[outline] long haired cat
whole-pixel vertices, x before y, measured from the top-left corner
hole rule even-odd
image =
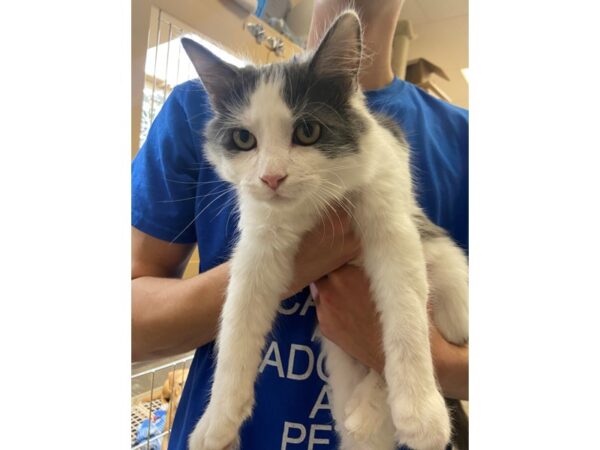
[[[230,279],[218,337],[218,355],[209,405],[189,439],[190,450],[221,450],[235,447],[240,426],[251,414],[254,401],[254,384],[266,336],[270,331],[279,303],[292,280],[294,259],[303,234],[312,228],[326,210],[326,204],[347,202],[352,207],[352,216],[362,243],[362,261],[381,320],[385,358],[384,377],[359,363],[324,338],[323,342],[332,391],[332,411],[341,435],[342,450],[391,450],[404,443],[416,450],[442,450],[449,441],[451,428],[448,412],[434,376],[428,332],[427,300],[432,301],[434,320],[447,340],[462,345],[468,338],[467,265],[465,256],[444,231],[430,222],[417,204],[412,190],[408,147],[400,130],[389,120],[369,113],[357,81],[363,45],[359,17],[351,10],[338,17],[316,51],[293,61],[257,67],[234,68],[192,40],[181,40],[210,98],[215,115],[205,128],[205,155],[222,178],[236,186],[240,212],[239,227],[240,236],[231,259]]]

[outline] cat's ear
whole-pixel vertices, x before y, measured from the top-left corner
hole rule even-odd
[[[312,59],[311,64],[311,68],[320,76],[329,77],[327,76],[337,77],[342,76],[351,79],[354,87],[358,87],[358,75],[362,53],[362,31],[359,17],[354,11],[347,11],[339,16],[330,28],[321,42]]]
[[[200,44],[189,38],[182,38],[181,43],[195,68],[208,94],[214,99],[228,93],[229,87],[229,82],[237,75],[238,71],[236,67],[225,62]]]

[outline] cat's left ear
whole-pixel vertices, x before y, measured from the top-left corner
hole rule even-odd
[[[198,43],[188,38],[182,38],[181,43],[195,68],[207,92],[213,101],[227,95],[230,90],[229,82],[238,74],[237,68],[227,63]]]
[[[360,67],[362,52],[362,31],[359,17],[354,11],[350,10],[343,13],[337,18],[324,37],[314,55],[311,62],[311,69],[315,71],[320,77],[343,77],[351,81],[354,87],[358,87],[358,74]]]

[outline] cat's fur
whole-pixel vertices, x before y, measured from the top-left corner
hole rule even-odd
[[[291,62],[239,69],[228,65],[191,40],[182,41],[210,97],[216,116],[207,124],[205,154],[221,177],[237,187],[240,213],[239,228],[240,236],[231,260],[230,279],[218,337],[218,355],[210,403],[189,439],[190,450],[222,450],[236,447],[240,425],[252,414],[254,385],[266,336],[270,331],[280,301],[292,281],[294,257],[304,233],[311,229],[331,204],[347,202],[362,243],[362,259],[381,320],[385,358],[385,379],[344,353],[333,343],[323,338],[332,390],[332,411],[341,435],[342,450],[392,450],[398,442],[419,450],[442,450],[450,439],[451,427],[447,410],[435,380],[428,334],[427,300],[432,300],[434,320],[447,340],[462,344],[468,340],[467,265],[465,256],[442,229],[429,222],[414,199],[410,170],[408,146],[399,128],[388,120],[369,113],[357,80],[362,48],[360,21],[354,12],[348,11],[339,16],[315,53]],[[304,119],[322,123],[322,136],[313,146],[294,146],[290,139],[295,126]],[[241,128],[251,131],[257,140],[257,147],[249,151],[238,151],[232,140],[232,130]],[[266,185],[261,177],[288,175],[276,191]]]

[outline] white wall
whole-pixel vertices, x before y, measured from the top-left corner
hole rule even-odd
[[[434,22],[415,24],[414,29],[418,37],[411,41],[409,51],[409,60],[420,57],[426,58],[443,69],[450,78],[449,82],[435,76],[431,79],[452,99],[452,103],[468,108],[468,85],[460,70],[469,66],[468,55],[468,15],[464,15]]]

